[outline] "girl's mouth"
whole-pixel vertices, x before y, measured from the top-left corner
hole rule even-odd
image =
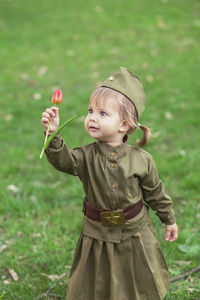
[[[90,125],[89,130],[94,131],[98,131],[99,129],[99,128],[91,126]]]

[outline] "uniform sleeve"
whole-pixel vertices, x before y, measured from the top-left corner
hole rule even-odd
[[[176,222],[173,208],[173,204],[171,199],[165,192],[164,187],[161,181],[158,176],[157,168],[154,161],[153,161],[152,157],[151,157],[148,164],[148,173],[142,178],[141,182],[141,186],[144,200],[152,209],[156,211],[156,215],[160,218],[161,222],[166,224],[168,225],[173,224]]]
[[[80,147],[73,149],[69,149],[60,135],[57,135],[51,142],[47,148],[46,147],[45,153],[49,162],[58,170],[72,175],[77,176],[81,179],[81,177],[83,166],[84,159],[83,157],[83,153],[81,147]]]

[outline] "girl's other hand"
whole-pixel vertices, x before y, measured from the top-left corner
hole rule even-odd
[[[165,230],[165,240],[172,242],[176,240],[178,237],[178,228],[176,223],[175,223],[171,225],[166,225]]]
[[[52,120],[52,121],[50,125],[49,134],[51,134],[58,129],[59,125],[59,111],[58,107],[53,106],[51,107],[46,109],[45,112],[42,113],[41,123],[46,131],[47,131],[51,118]]]

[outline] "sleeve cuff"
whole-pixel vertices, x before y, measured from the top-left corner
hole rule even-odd
[[[62,147],[63,141],[60,135],[61,134],[57,134],[50,143],[47,147],[45,151],[50,152],[48,151],[54,150],[58,150]],[[49,134],[48,138],[50,136]]]
[[[166,225],[171,225],[175,223],[176,223],[176,219],[174,215],[172,216],[166,220],[161,220],[163,224],[164,223]]]

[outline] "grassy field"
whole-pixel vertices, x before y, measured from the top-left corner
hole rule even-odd
[[[199,176],[200,172],[199,155],[200,136],[199,131],[200,54],[200,0],[138,0],[66,1],[0,0],[0,93],[1,97],[0,122],[0,287],[0,299],[65,299],[68,276],[77,240],[81,230],[82,218],[81,208],[83,195],[82,186],[77,179],[53,170],[45,158],[38,160],[44,137],[40,123],[41,113],[50,103],[51,92],[57,87],[63,89],[64,99],[60,112],[62,122],[75,113],[80,116],[64,130],[62,135],[70,147],[85,144],[92,141],[85,132],[83,126],[83,118],[86,113],[88,97],[97,84],[121,66],[125,66],[139,75],[143,82],[147,96],[147,108],[140,122],[152,128],[153,135],[150,144],[144,148],[152,154],[158,166],[160,177],[163,181],[167,191],[173,198],[180,232],[178,241],[171,244],[164,241],[164,231],[158,219],[152,214],[153,222],[170,270],[171,278],[193,269],[200,264],[200,191]],[[200,299],[200,273],[196,273],[186,279],[173,283],[165,299],[170,300]],[[129,143],[134,144],[139,132],[129,137]]]

